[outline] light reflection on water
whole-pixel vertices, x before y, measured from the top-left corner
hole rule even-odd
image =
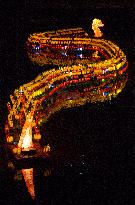
[[[40,162],[36,163],[38,162],[34,161],[33,167],[31,167],[30,162],[19,162],[19,168],[16,164],[17,167],[15,167],[13,163],[10,161],[8,164],[8,168],[13,171],[14,179],[14,181],[18,188],[25,185],[28,193],[29,193],[29,195],[33,201],[34,202],[37,200],[40,195],[41,194],[39,190],[40,190],[39,186],[41,185],[46,186],[45,182],[44,184],[42,183],[43,181],[46,182],[47,177],[51,176],[52,175],[52,171],[51,167],[46,166],[44,163]]]
[[[27,187],[28,188],[28,192],[29,192],[33,200],[34,198],[35,200],[35,192],[34,188],[33,173],[33,168],[29,168],[31,169],[22,169],[22,173]]]

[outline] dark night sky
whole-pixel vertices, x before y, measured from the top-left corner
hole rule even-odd
[[[52,1],[48,0],[45,1],[41,0],[30,0],[18,1],[16,0],[12,1],[8,0],[9,1],[5,1],[4,0],[2,4],[6,6],[8,5],[11,6],[11,5],[18,6],[22,6],[24,5],[26,7],[40,7],[44,8],[48,7],[51,8],[55,7],[54,8],[58,7],[60,10],[60,8],[69,7],[79,8],[80,7],[87,8],[87,7],[91,8],[96,7],[112,7],[110,8],[119,7],[134,7],[135,5],[135,1],[121,0],[93,0],[95,1],[89,0],[50,0]]]

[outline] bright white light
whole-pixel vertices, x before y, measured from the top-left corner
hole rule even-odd
[[[55,85],[51,84],[50,83],[49,88],[54,88],[54,86]]]
[[[62,52],[62,55],[67,56],[67,53]]]
[[[82,47],[80,48],[76,49],[82,51]]]
[[[81,59],[83,57],[81,53],[80,56]]]
[[[29,113],[26,118],[25,124],[24,124],[20,138],[18,145],[18,147],[23,149],[29,151],[32,146],[33,148],[32,135],[32,122],[33,116],[31,116],[31,113]]]
[[[32,142],[31,129],[29,126],[27,129],[26,127],[26,129],[25,133],[26,131],[25,136],[23,140],[22,148],[27,149],[28,149],[32,146]]]
[[[21,95],[23,92],[22,88],[19,92]]]

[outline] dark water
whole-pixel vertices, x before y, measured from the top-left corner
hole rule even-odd
[[[135,10],[130,8],[119,9],[77,9],[69,8],[65,10],[43,10],[38,6],[31,9],[25,9],[15,10],[14,6],[12,10],[8,10],[4,16],[2,33],[3,37],[3,50],[4,50],[0,80],[1,92],[1,108],[0,113],[2,124],[1,128],[0,167],[0,196],[1,204],[60,204],[74,204],[83,205],[87,204],[92,205],[98,204],[117,205],[122,205],[135,204],[135,191],[134,187],[135,183],[135,130],[134,126],[135,122],[135,65],[134,61],[135,53],[135,30],[134,26],[135,16],[134,17]],[[102,103],[93,105],[89,104],[79,107],[73,109],[63,110],[51,117],[50,121],[42,127],[42,134],[51,145],[54,153],[51,157],[52,167],[51,165],[52,173],[50,176],[44,176],[45,165],[41,162],[37,162],[34,166],[34,177],[36,196],[36,200],[33,202],[26,188],[23,178],[21,181],[15,181],[14,176],[18,167],[14,170],[7,169],[7,154],[3,147],[4,141],[4,123],[7,116],[5,105],[14,89],[24,83],[27,83],[45,69],[34,65],[29,60],[26,53],[25,42],[29,34],[33,32],[80,26],[88,29],[94,16],[102,19],[105,25],[103,29],[104,37],[113,41],[126,53],[129,64],[129,79],[124,89],[117,97],[110,102]],[[90,28],[89,32],[93,32]]]

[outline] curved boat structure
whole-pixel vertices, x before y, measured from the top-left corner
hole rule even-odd
[[[117,96],[125,86],[127,79],[127,73],[128,63],[125,55],[119,47],[110,41],[102,39],[93,39],[81,28],[74,29],[67,29],[34,34],[29,36],[27,43],[27,48],[29,57],[33,62],[43,66],[44,65],[51,65],[52,69],[43,72],[35,79],[29,83],[23,85],[14,91],[14,95],[10,95],[10,101],[8,105],[9,114],[5,129],[7,141],[12,147],[15,153],[20,154],[22,150],[30,150],[41,137],[40,132],[40,126],[49,119],[52,114],[63,108],[67,108],[82,105],[88,102],[94,103],[98,101],[103,102]],[[49,145],[44,149],[45,151],[50,150]]]

